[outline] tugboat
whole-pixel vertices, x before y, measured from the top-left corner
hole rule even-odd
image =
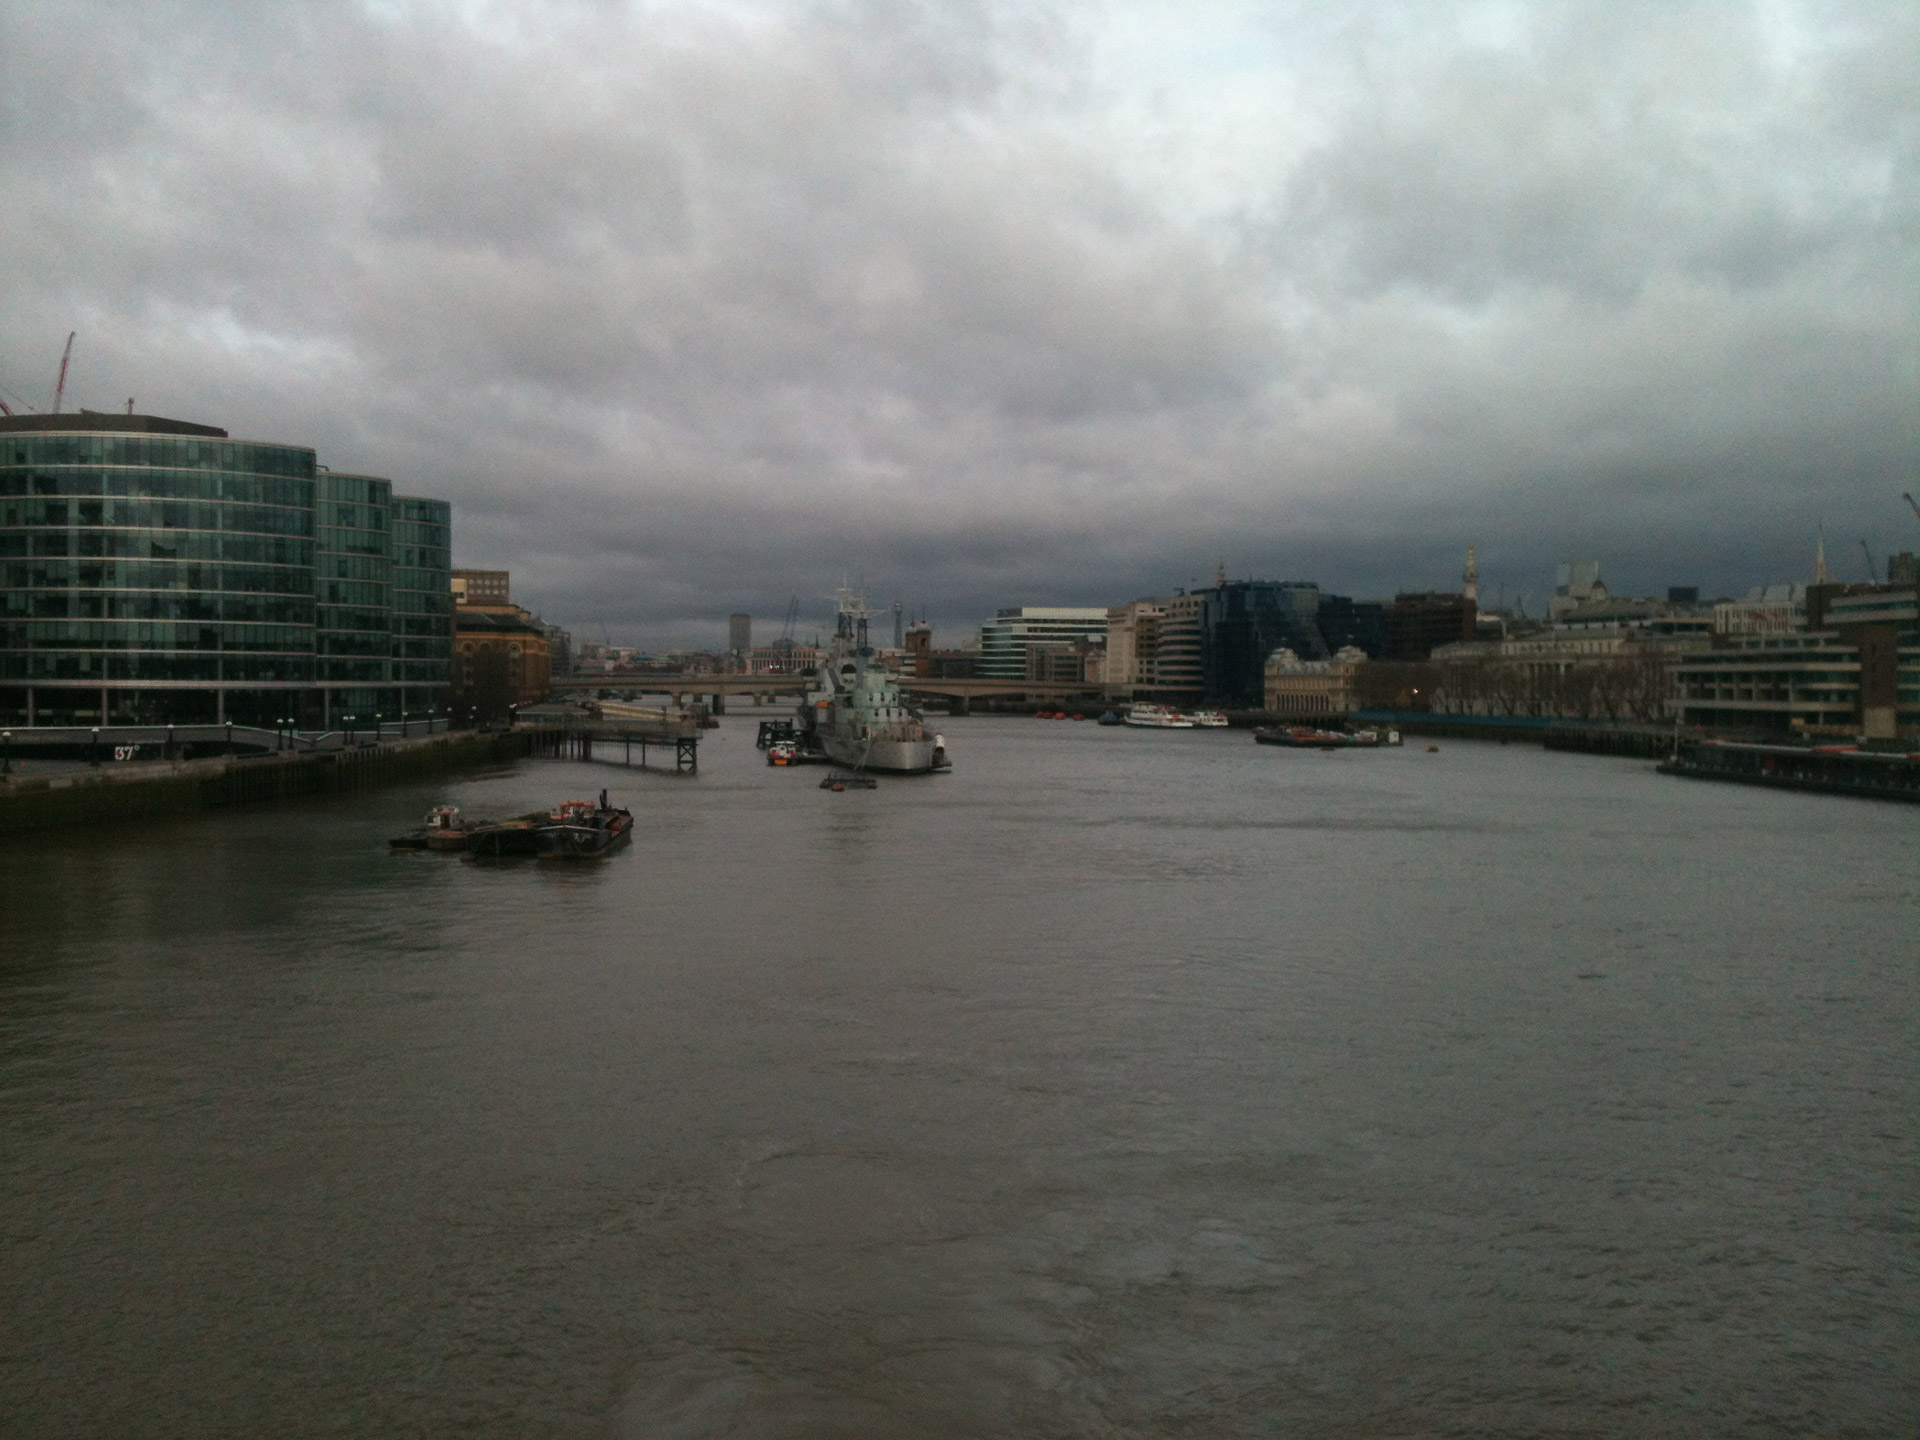
[[[428,812],[423,826],[391,840],[389,845],[396,850],[428,850],[442,852],[459,852],[467,849],[472,827],[461,821],[458,808],[450,805],[436,806]]]
[[[566,801],[556,808],[547,825],[538,828],[535,833],[537,855],[543,859],[596,858],[631,836],[633,817],[628,809],[611,807],[607,792],[602,790],[598,801]]]
[[[812,689],[803,697],[797,721],[804,747],[816,748],[837,763],[857,770],[909,774],[927,774],[935,768],[935,740],[926,729],[919,714],[907,705],[893,676],[875,662],[868,636],[868,610],[863,596],[844,587],[838,591],[837,629]]]

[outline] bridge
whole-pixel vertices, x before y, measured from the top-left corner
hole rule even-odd
[[[802,695],[812,684],[812,675],[731,675],[682,673],[676,674],[580,676],[557,679],[549,688],[552,696],[575,695],[591,698],[607,691],[617,695],[665,694],[674,697],[677,704],[684,696],[712,696],[715,714],[724,713],[725,696],[765,697]],[[979,677],[935,678],[898,675],[900,690],[915,697],[945,699],[952,714],[966,714],[973,699],[1006,698],[1101,701],[1101,688],[1082,682],[1050,682]]]

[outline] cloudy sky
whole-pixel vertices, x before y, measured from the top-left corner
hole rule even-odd
[[[814,617],[844,573],[934,619],[948,641],[1000,604],[1105,604],[1231,574],[1308,579],[1363,597],[1456,584],[1465,546],[1478,545],[1487,596],[1542,598],[1558,559],[1594,556],[1617,591],[1805,579],[1817,525],[1843,578],[1920,539],[1899,492],[1920,486],[1920,5],[1821,3],[1137,3],[578,3],[12,0],[0,9],[0,396],[46,409],[66,332],[78,330],[68,408],[138,408],[319,448],[321,460],[454,500],[458,564],[511,567],[518,599],[584,634],[651,644],[719,642],[729,610],[750,609],[766,637],[795,593]]]

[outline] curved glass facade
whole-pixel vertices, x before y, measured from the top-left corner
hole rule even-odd
[[[342,707],[390,715],[444,704],[452,605],[446,574],[451,510],[443,501],[401,502],[431,512],[432,524],[406,538],[426,559],[408,571],[423,585],[437,572],[447,628],[436,658],[431,630],[408,637],[417,647],[403,681],[396,673],[395,508],[389,480],[324,472],[311,448],[230,440],[218,431],[145,417],[126,417],[126,434],[107,429],[119,416],[0,417],[0,722],[12,725],[209,722],[328,724]],[[423,594],[406,601],[407,617],[433,609]]]

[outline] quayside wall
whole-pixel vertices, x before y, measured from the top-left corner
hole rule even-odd
[[[184,814],[235,804],[284,801],[303,796],[337,793],[515,759],[550,750],[552,738],[544,728],[519,728],[492,734],[456,732],[338,751],[232,756],[170,762],[105,764],[90,770],[50,774],[12,775],[0,779],[0,835],[88,825],[115,826],[130,820]]]
[[[1538,744],[1549,750],[1665,760],[1673,751],[1675,740],[1672,725],[1590,722],[1557,718],[1454,715],[1425,712],[1362,710],[1353,714],[1355,722],[1392,726],[1412,735],[1436,738],[1495,740]]]

